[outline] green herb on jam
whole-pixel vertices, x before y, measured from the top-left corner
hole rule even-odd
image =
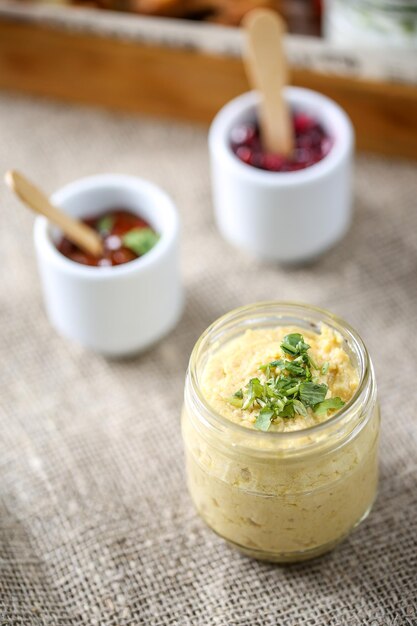
[[[115,221],[113,214],[109,214],[104,216],[99,219],[96,226],[98,231],[101,235],[109,234],[111,231],[114,225]]]
[[[123,245],[131,250],[140,257],[149,251],[155,246],[159,239],[159,235],[150,228],[134,228],[125,234],[122,238]]]
[[[310,347],[299,332],[284,336],[280,347],[285,355],[281,358],[260,366],[264,379],[252,378],[244,388],[238,390],[228,401],[234,407],[249,411],[260,408],[255,424],[255,428],[266,432],[277,418],[293,418],[296,414],[307,417],[309,408],[318,416],[327,415],[328,411],[333,411],[342,408],[344,404],[340,397],[325,399],[329,388],[326,384],[318,382],[313,377],[312,371],[319,371],[323,375],[327,374],[329,367],[327,362],[319,368],[308,353]]]

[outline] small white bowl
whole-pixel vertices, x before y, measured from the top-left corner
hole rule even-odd
[[[255,121],[260,96],[255,92],[246,93],[225,105],[216,116],[210,128],[209,141],[214,208],[218,228],[226,240],[260,259],[289,263],[301,262],[313,259],[340,240],[348,229],[351,218],[352,192],[351,177],[354,134],[349,118],[335,102],[316,92],[304,88],[288,87],[283,91],[291,109],[309,114],[320,122],[333,141],[332,149],[320,162],[305,169],[293,172],[272,172],[259,169],[241,162],[231,149],[230,142],[231,130],[243,122]]]
[[[76,340],[84,346],[109,356],[123,356],[139,352],[158,340],[175,326],[179,319],[183,306],[183,295],[179,267],[179,219],[173,202],[163,191],[148,181],[129,176],[109,174],[95,176],[75,181],[54,193],[50,200],[68,213],[78,218],[87,217],[112,208],[125,208],[141,215],[160,235],[160,240],[148,253],[136,260],[115,267],[93,267],[82,265],[67,258],[57,250],[54,243],[59,239],[61,233],[42,216],[35,220],[34,239],[47,313],[50,321],[57,331],[66,337]]]

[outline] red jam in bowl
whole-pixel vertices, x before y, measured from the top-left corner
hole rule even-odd
[[[157,243],[159,236],[143,218],[123,208],[115,208],[90,218],[84,219],[83,222],[99,233],[103,239],[104,249],[104,255],[97,258],[85,252],[63,236],[57,244],[58,251],[71,260],[84,265],[103,267],[114,266],[130,262],[144,255]]]
[[[318,121],[304,113],[293,113],[293,120],[295,145],[294,154],[290,157],[266,152],[262,146],[259,128],[257,122],[241,124],[232,129],[230,136],[230,142],[232,150],[241,161],[256,168],[274,172],[292,172],[307,168],[321,161],[329,152],[332,146],[332,140]]]

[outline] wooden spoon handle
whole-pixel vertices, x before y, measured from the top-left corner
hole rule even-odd
[[[66,236],[70,241],[78,246],[84,251],[97,257],[103,254],[103,243],[101,238],[98,233],[88,226],[81,222],[71,217],[50,203],[47,196],[20,173],[16,171],[10,170],[5,174],[5,180],[7,184],[18,196],[25,204],[35,212],[44,216],[61,229]]]
[[[294,140],[292,122],[289,108],[283,97],[282,90],[288,81],[288,67],[283,48],[283,36],[286,29],[285,24],[281,17],[273,11],[266,9],[256,9],[247,13],[243,21],[247,37],[246,68],[250,82],[261,94],[261,102],[259,116],[260,129],[264,145],[268,151],[289,156],[294,148]]]

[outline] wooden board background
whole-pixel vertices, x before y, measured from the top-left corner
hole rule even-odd
[[[249,88],[240,59],[212,55],[180,49],[166,48],[92,35],[59,30],[46,26],[2,20],[0,24],[0,88],[127,111],[207,123],[224,103]],[[320,91],[337,101],[349,114],[355,127],[358,148],[417,159],[417,86],[375,82],[326,75],[310,71],[293,69],[292,83]]]

